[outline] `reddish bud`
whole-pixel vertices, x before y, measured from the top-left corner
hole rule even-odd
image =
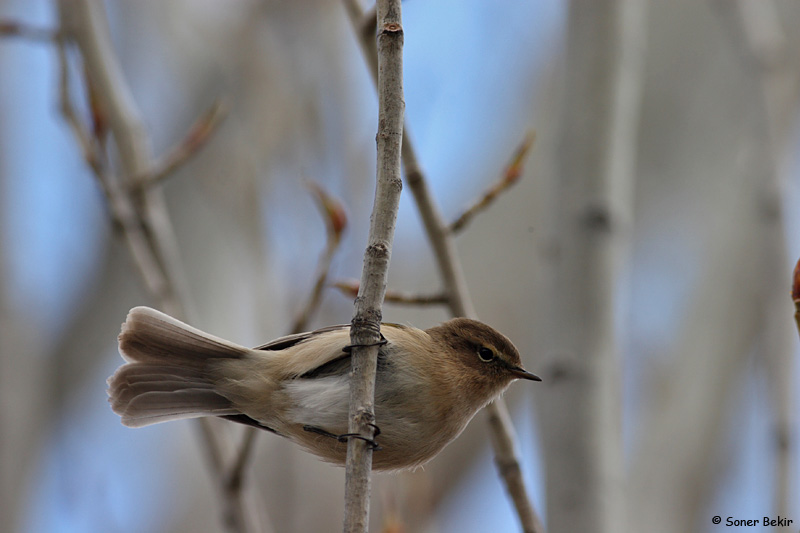
[[[0,35],[7,35],[12,36],[21,34],[21,29],[20,24],[14,21],[4,20],[0,20]]]
[[[12,20],[0,20],[0,37],[8,36],[9,37],[18,37],[41,41],[53,41],[56,37],[56,32],[52,30],[38,27],[31,26]]]
[[[106,114],[101,104],[98,91],[87,71],[85,71],[84,75],[87,87],[89,110],[91,114],[92,126],[92,131],[94,136],[98,141],[103,142],[108,131],[108,122]]]
[[[224,117],[227,110],[224,100],[218,98],[213,104],[193,125],[184,141],[184,145],[191,151],[197,150],[210,136]]]
[[[504,181],[509,185],[519,179],[522,174],[524,167],[524,161],[535,139],[535,133],[530,131],[518,147],[511,160],[505,172]]]
[[[307,186],[315,196],[325,219],[329,229],[337,239],[340,238],[347,225],[347,217],[343,206],[339,200],[328,194],[322,187],[315,183],[309,182]]]
[[[354,298],[358,296],[358,294],[360,287],[360,282],[357,280],[348,280],[344,281],[339,281],[333,285],[346,295]]]
[[[400,519],[394,516],[392,516],[385,519],[381,529],[381,533],[405,533],[405,529],[404,525],[400,520]]]

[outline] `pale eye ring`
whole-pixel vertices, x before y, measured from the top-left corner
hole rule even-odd
[[[488,362],[494,359],[495,355],[493,351],[489,348],[483,346],[478,349],[478,355],[481,360],[485,362]]]

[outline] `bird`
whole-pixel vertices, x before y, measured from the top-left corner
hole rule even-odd
[[[329,463],[344,465],[346,457],[350,378],[350,325],[337,325],[279,338],[251,349],[204,332],[150,307],[135,307],[129,311],[118,338],[120,354],[126,362],[107,380],[109,403],[124,425],[135,428],[172,420],[200,417],[219,417],[252,426],[289,439]],[[422,466],[456,438],[479,410],[502,393],[515,379],[542,380],[522,367],[519,352],[507,337],[478,320],[455,318],[425,330],[384,322],[380,329],[383,341],[378,353],[374,406],[376,427],[374,439],[366,439],[374,446],[373,469],[377,471],[409,470]]]

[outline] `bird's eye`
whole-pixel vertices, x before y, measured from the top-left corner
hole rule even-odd
[[[478,350],[478,354],[480,359],[485,362],[489,362],[493,359],[495,355],[493,351],[489,348],[485,347],[480,347]]]

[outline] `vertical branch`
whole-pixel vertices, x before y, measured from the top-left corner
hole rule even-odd
[[[726,175],[731,197],[713,217],[725,223],[708,241],[714,243],[703,261],[704,271],[700,276],[685,319],[686,325],[662,373],[666,377],[659,387],[659,399],[641,414],[640,442],[630,468],[630,531],[645,529],[655,532],[678,532],[696,528],[700,520],[708,520],[702,503],[713,489],[719,475],[714,463],[725,428],[722,423],[734,395],[739,391],[754,343],[759,339],[769,367],[769,380],[776,379],[770,388],[776,400],[792,393],[790,381],[784,366],[771,356],[784,353],[787,319],[785,260],[776,257],[784,254],[778,186],[772,160],[786,136],[786,123],[792,121],[795,98],[785,98],[797,90],[778,91],[785,96],[776,100],[772,88],[760,85],[766,81],[771,85],[792,70],[793,62],[780,57],[786,52],[782,32],[771,13],[772,2],[717,2],[719,9],[749,70],[739,77],[750,92],[747,108],[752,111],[740,152],[749,154],[746,167],[733,181]],[[780,464],[789,459],[788,425],[780,423],[792,419],[791,404],[779,399],[776,438],[776,506],[782,506],[790,470]],[[764,105],[780,105],[766,112]]]
[[[796,114],[788,111],[795,107],[800,72],[796,67],[775,4],[770,0],[754,3],[738,0],[732,3],[719,5],[729,17],[735,38],[735,45],[741,49],[744,66],[753,82],[754,131],[751,138],[756,168],[756,188],[759,216],[757,221],[763,266],[760,270],[760,315],[763,326],[761,330],[763,360],[766,365],[773,407],[774,461],[774,514],[785,516],[789,514],[791,497],[791,473],[793,469],[794,397],[791,372],[793,359],[791,328],[785,282],[788,276],[788,258],[786,248],[786,236],[781,198],[783,187],[781,171],[783,154],[788,140],[788,124]]]
[[[760,258],[752,251],[760,246],[756,221],[757,215],[752,187],[737,191],[723,211],[714,214],[726,223],[711,236],[714,243],[703,260],[703,268],[684,315],[684,326],[653,386],[657,397],[640,415],[637,444],[629,469],[628,530],[655,533],[677,533],[694,530],[701,521],[708,520],[701,502],[706,501],[718,470],[714,461],[718,456],[728,407],[734,394],[739,391],[759,328],[759,295],[755,285],[761,267]],[[731,188],[742,189],[741,178]]]
[[[352,361],[349,418],[349,432],[365,438],[351,438],[347,446],[344,531],[348,533],[366,532],[368,527],[372,449],[366,439],[374,439],[374,396],[375,378],[380,340],[381,305],[384,297],[400,195],[402,187],[400,155],[402,143],[404,109],[402,67],[403,35],[400,0],[377,0],[378,79],[379,115],[377,138],[377,183],[367,248],[365,253],[359,295],[356,299],[351,331]]]
[[[636,125],[638,120],[644,26],[642,0],[574,0],[570,3],[567,23],[565,101],[562,110],[558,170],[550,232],[554,251],[548,263],[550,324],[545,371],[548,388],[540,398],[544,463],[547,467],[546,483],[548,528],[551,533],[575,532],[613,532],[623,530],[623,475],[620,383],[618,349],[615,337],[615,308],[619,271],[626,254],[626,239],[631,217]]]
[[[453,237],[431,192],[417,157],[415,148],[405,128],[401,154],[405,178],[421,217],[429,241],[433,250],[451,315],[477,319],[477,315],[468,290],[462,267],[457,254]],[[544,530],[531,502],[521,475],[514,475],[522,470],[514,445],[513,427],[507,414],[507,408],[503,399],[499,398],[486,407],[496,460],[501,478],[512,499],[523,530],[527,533],[540,533]],[[375,47],[370,34],[364,30],[375,16],[372,11],[364,12],[357,0],[344,0],[344,4],[374,81],[378,79],[378,66]]]

